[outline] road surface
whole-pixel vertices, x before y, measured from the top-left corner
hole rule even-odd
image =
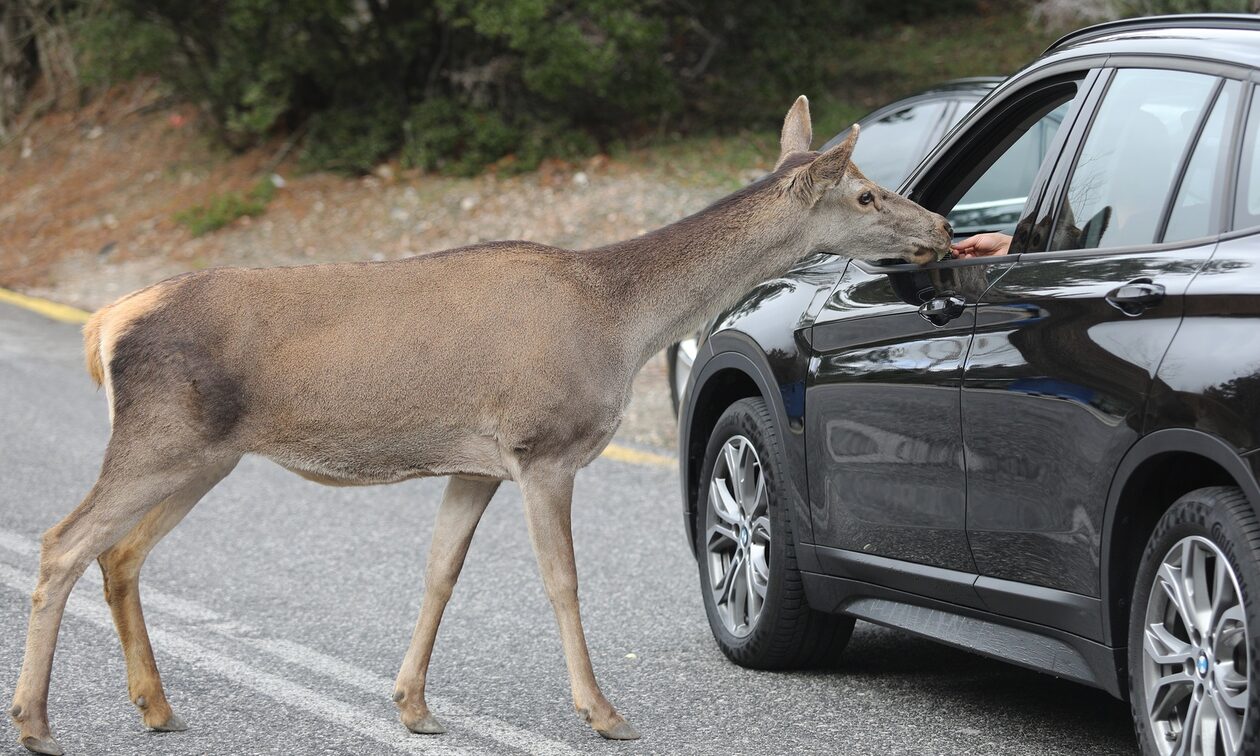
[[[448,755],[516,753],[606,755],[744,753],[923,754],[1132,754],[1135,748],[1126,705],[1099,692],[860,622],[841,669],[816,673],[762,673],[740,669],[723,658],[710,638],[698,592],[696,570],[684,544],[675,469],[602,458],[577,477],[574,522],[583,616],[598,677],[609,699],[644,735],[637,743],[604,743],[572,710],[559,640],[528,544],[517,487],[504,485],[484,518],[439,635],[429,681],[430,705],[450,731],[443,737],[409,735],[398,722],[389,694],[423,594],[423,565],[442,480],[416,481],[388,487],[327,488],[301,479],[262,459],[246,458],[155,551],[145,567],[142,594],[158,661],[171,702],[191,727],[181,734],[148,733],[127,698],[123,660],[93,566],[72,595],[54,666],[50,710],[53,730],[69,754],[266,754],[427,753]],[[6,708],[20,664],[39,535],[77,504],[94,479],[109,430],[104,397],[84,374],[78,328],[0,303],[0,688]],[[6,717],[0,754],[24,754]]]

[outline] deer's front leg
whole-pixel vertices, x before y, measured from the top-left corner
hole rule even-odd
[[[426,568],[425,589],[420,612],[412,639],[395,684],[394,700],[399,709],[401,722],[412,732],[424,734],[440,734],[446,730],[431,713],[425,700],[425,681],[435,639],[444,609],[451,595],[479,520],[501,481],[452,477],[448,483],[437,517]]]
[[[602,737],[618,740],[638,740],[639,734],[610,704],[599,689],[593,671],[581,623],[578,599],[578,586],[571,531],[571,508],[573,473],[531,469],[522,476],[521,483],[529,531],[545,589],[555,612],[570,678],[573,699],[576,709]]]

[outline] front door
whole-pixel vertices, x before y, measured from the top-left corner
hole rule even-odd
[[[960,394],[964,366],[976,322],[976,306],[987,289],[1015,264],[1017,258],[1000,256],[935,264],[931,266],[850,264],[812,328],[813,351],[806,394],[806,434],[813,531],[822,568],[831,573],[912,590],[934,579],[933,593],[950,584],[957,602],[976,603],[970,583],[976,571],[966,534],[966,473],[962,442]],[[958,167],[924,180],[937,190],[917,189],[939,199],[935,209],[963,208],[971,231],[1013,229],[1034,189],[1040,190],[1054,165],[1039,169],[1044,156],[1054,154],[1058,126],[1076,115],[1086,70],[1007,95],[990,127],[963,146],[951,161]]]
[[[818,545],[971,572],[975,571],[964,531],[965,481],[960,439],[959,386],[974,319],[964,295],[949,292],[931,273],[906,266],[894,273],[855,261],[850,265],[812,328],[813,350],[806,395],[807,448],[814,533]],[[957,296],[955,317],[935,324],[919,314],[926,302]]]

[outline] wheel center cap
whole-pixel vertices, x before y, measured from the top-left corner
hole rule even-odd
[[[1200,676],[1205,676],[1208,674],[1210,665],[1206,653],[1201,652],[1196,663],[1196,670]]]
[[[749,541],[749,530],[746,528],[741,528],[740,535],[740,542],[742,546],[747,546]]]

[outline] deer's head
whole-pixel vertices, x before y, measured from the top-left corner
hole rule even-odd
[[[781,135],[781,152],[775,169],[786,200],[794,205],[788,216],[802,219],[804,226],[801,231],[812,252],[824,252],[871,260],[899,259],[924,264],[936,261],[948,251],[952,232],[945,219],[865,177],[851,159],[859,134],[859,127],[855,124],[843,142],[824,153],[811,152],[812,128],[807,97],[801,95],[787,113]]]

